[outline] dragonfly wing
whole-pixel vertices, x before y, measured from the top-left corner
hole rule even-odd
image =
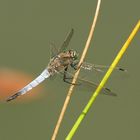
[[[35,87],[45,80],[47,78],[51,75],[50,74],[46,68],[39,76],[27,85],[23,88],[20,90],[15,94],[9,97],[6,101],[10,101],[18,97],[19,96],[24,94],[31,90],[31,89]]]
[[[74,31],[74,29],[71,29],[63,43],[59,50],[59,53],[65,51],[67,47],[68,46],[71,39],[73,35]]]
[[[59,52],[58,50],[52,42],[50,45],[50,59],[56,56]]]
[[[85,69],[86,70],[94,70],[100,72],[104,72],[103,69],[107,69],[111,66],[101,65],[93,64],[85,62],[83,62],[81,66],[81,68]],[[124,71],[122,72],[127,72],[127,70],[120,67],[115,67],[115,70]]]
[[[91,71],[94,70],[98,72],[102,72],[104,71],[99,68],[95,66],[97,65],[85,62],[83,62],[81,66],[82,69],[83,67],[83,69]]]
[[[89,89],[93,90],[93,87],[95,90],[98,86],[99,85],[95,83],[87,80],[79,77],[77,80],[76,85],[81,86],[86,88],[87,87]],[[103,87],[102,89],[102,93],[104,93],[106,95],[117,96],[117,94],[111,91],[109,88]],[[67,74],[68,79],[71,80],[72,80],[73,76],[73,74],[69,72],[66,72]],[[65,73],[62,72],[59,74],[63,75]],[[71,81],[70,82],[71,84]]]
[[[86,86],[91,88],[94,87],[92,88],[97,88],[98,86],[99,85],[95,83],[87,80],[85,79],[78,78],[79,82],[80,80],[81,85]],[[109,88],[103,87],[101,91],[103,92],[100,92],[106,95],[117,96],[117,94],[111,91]]]

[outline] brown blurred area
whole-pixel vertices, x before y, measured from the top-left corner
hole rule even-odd
[[[15,94],[15,93],[26,85],[33,80],[33,77],[31,75],[21,71],[5,68],[0,68],[0,100],[5,100],[7,97],[12,95]],[[26,94],[22,96],[21,97],[16,99],[16,101],[22,101],[20,100],[24,101],[35,99],[39,96],[38,94],[41,89],[41,87],[37,87],[33,89]]]

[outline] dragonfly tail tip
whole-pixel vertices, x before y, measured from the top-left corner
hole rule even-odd
[[[19,96],[19,92],[7,98],[6,101],[8,102],[15,99]]]

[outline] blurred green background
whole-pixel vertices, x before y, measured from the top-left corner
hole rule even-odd
[[[67,1],[41,0],[0,0],[0,68],[4,67],[21,71],[36,77],[48,64],[50,56],[50,43],[54,43],[59,47],[62,43],[67,33],[72,27],[75,29],[75,33],[69,47],[74,49],[81,53],[86,41],[92,21],[96,6],[97,0],[88,0],[84,1],[76,0]],[[140,33],[138,33],[120,62],[119,65],[128,70],[128,74],[123,74],[114,71],[107,83],[107,87],[109,87],[119,95],[116,98],[100,95],[82,123],[72,140],[90,140],[94,139],[101,140],[125,140],[140,139],[140,119],[140,113],[139,109],[140,103],[140,95],[139,76],[140,66],[139,62],[140,56]],[[42,84],[44,88],[43,92],[40,93],[41,97],[36,100],[30,100],[29,102],[21,103],[14,101],[10,103],[2,102],[0,104],[0,140],[50,140],[59,114],[67,93],[69,86],[62,82],[61,78],[57,78],[53,80],[47,80]],[[140,18],[140,0],[119,0],[115,1],[109,0],[102,0],[101,8],[94,36],[86,58],[86,61],[93,63],[100,64],[109,65],[121,47]],[[90,92],[79,90],[75,90],[69,105],[58,135],[57,140],[64,140],[83,108],[86,104],[92,93]]]

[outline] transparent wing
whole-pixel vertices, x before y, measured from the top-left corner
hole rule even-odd
[[[72,28],[68,34],[62,45],[59,50],[59,53],[66,50],[66,49],[69,44],[72,37],[74,33],[74,29]]]
[[[93,64],[85,62],[83,62],[81,66],[81,68],[85,69],[86,70],[90,70],[88,71],[94,70],[100,72],[105,72],[102,70],[110,67],[110,66],[101,65]],[[115,67],[116,70],[127,72],[128,71],[120,67]]]
[[[40,84],[42,82],[47,78],[50,76],[50,75],[47,69],[45,69],[38,77],[31,82],[16,93],[8,98],[6,101],[10,101],[20,96],[21,95],[25,94],[33,88]]]
[[[71,39],[73,35],[74,31],[74,29],[71,29],[67,36],[62,45],[58,50],[52,42],[50,45],[50,59],[54,57],[60,53],[61,52],[65,51],[67,47],[68,46]]]
[[[85,79],[78,78],[79,83],[83,86],[85,86],[89,89],[90,88],[92,88],[93,91],[93,87],[95,90],[98,86],[99,85],[95,83],[87,80]],[[106,94],[104,95],[117,96],[117,94],[111,91],[109,88],[103,87],[101,91],[101,93]]]
[[[59,52],[59,51],[52,42],[50,45],[50,59],[56,56]]]
[[[99,85],[91,81],[89,81],[85,79],[79,77],[77,80],[76,84],[79,88],[81,85],[82,88],[86,88],[91,90],[91,91],[97,88],[98,86]],[[101,94],[102,93],[106,95],[115,96],[117,96],[117,94],[111,91],[109,88],[103,87],[102,90]],[[69,78],[66,78],[70,80],[70,84],[73,77],[73,74],[69,72],[65,72],[67,73],[67,77]],[[65,73],[62,72],[59,74],[63,75]]]

